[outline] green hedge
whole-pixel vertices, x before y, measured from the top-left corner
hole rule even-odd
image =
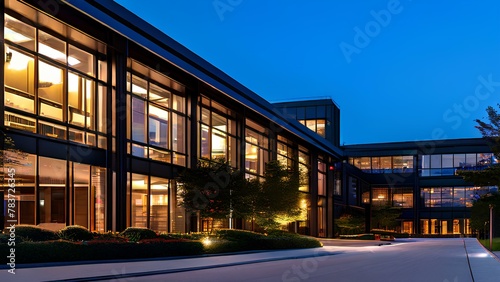
[[[133,227],[129,227],[120,233],[121,237],[122,236],[133,242],[137,242],[144,239],[150,239],[157,238],[157,236],[156,232],[150,229],[144,228]]]
[[[76,225],[72,225],[74,226],[67,226],[59,231],[58,234],[61,239],[72,241],[83,241],[92,240],[93,238],[93,234],[86,228],[82,226]]]
[[[16,263],[58,262],[67,261],[101,260],[146,258],[188,255],[199,255],[203,253],[203,247],[201,243],[192,241],[164,242],[150,243],[145,244],[126,242],[105,242],[91,241],[83,243],[61,240],[56,241],[34,242],[24,242],[16,245],[15,249]],[[0,253],[8,254],[11,247],[5,244],[0,244]],[[0,263],[7,264],[7,256],[0,256]]]
[[[19,238],[23,241],[30,241],[35,242],[56,240],[60,238],[56,232],[40,228],[36,226],[30,225],[15,225],[15,231],[16,239]]]

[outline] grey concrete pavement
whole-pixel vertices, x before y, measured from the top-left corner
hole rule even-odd
[[[379,242],[369,241],[347,243],[343,240],[336,246],[334,241],[329,241],[324,248],[296,250],[290,250],[180,259],[155,260],[128,262],[115,262],[75,265],[24,268],[19,264],[15,275],[9,274],[6,269],[0,270],[0,281],[52,281],[56,280],[77,281],[96,281],[103,280],[128,281],[171,281],[202,281],[266,281],[301,281],[305,278],[294,272],[297,265],[307,270],[315,267],[315,272],[307,273],[307,281],[332,281],[326,278],[336,277],[335,281],[438,281],[442,282],[489,281],[500,281],[500,261],[491,253],[485,249],[474,239],[406,239],[395,241],[390,245],[378,246]]]

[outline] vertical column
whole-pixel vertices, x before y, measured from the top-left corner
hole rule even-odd
[[[4,103],[5,99],[4,98],[4,91],[5,87],[2,87],[0,91],[0,128],[4,128],[4,112],[5,108]],[[5,16],[4,11],[5,13],[4,5],[2,5],[0,12],[0,19],[3,25],[5,20],[4,18]],[[0,37],[3,43],[4,41],[4,28],[0,28]],[[0,85],[5,85],[4,78],[4,71],[0,76]],[[0,44],[0,52],[5,55],[5,48],[4,44]],[[1,69],[4,70],[4,67],[5,61],[2,57]],[[2,147],[3,145],[3,138],[2,140]]]
[[[198,128],[198,110],[199,90],[199,86],[197,81],[194,85],[194,89],[190,88],[186,88],[186,100],[190,108],[190,112],[191,118],[189,123],[187,123],[187,131],[190,138],[188,138],[189,146],[189,160],[187,166],[190,167],[195,167],[199,158],[198,153],[198,146],[199,140],[198,133],[199,135]]]
[[[326,190],[327,208],[327,229],[326,238],[334,238],[334,227],[335,223],[334,210],[334,200],[335,178],[335,169],[334,162],[335,160],[330,158],[330,161],[326,162],[327,168],[326,180],[327,180]]]
[[[113,88],[115,91],[115,103],[113,122],[115,123],[116,135],[113,139],[115,146],[114,160],[116,165],[114,167],[116,180],[113,188],[115,196],[115,227],[117,231],[123,230],[128,226],[126,221],[128,212],[127,207],[127,151],[127,127],[126,82],[128,43],[127,39],[119,38],[115,38],[117,42],[112,46],[123,46],[124,50],[113,50],[112,55],[113,65],[112,63],[113,79]],[[108,186],[108,191],[110,190]]]
[[[318,160],[316,152],[311,152],[310,179],[309,183],[310,203],[310,207],[311,211],[310,216],[310,233],[309,235],[318,237]]]

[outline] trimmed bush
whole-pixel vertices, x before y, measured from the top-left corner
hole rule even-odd
[[[150,229],[144,228],[132,227],[128,227],[128,228],[121,232],[120,235],[127,238],[129,241],[133,242],[137,242],[144,239],[150,239],[157,238],[157,236],[156,232]]]
[[[9,234],[2,234],[4,233],[0,234],[0,244],[7,244],[9,240],[10,237]]]
[[[31,263],[92,260],[127,259],[175,256],[200,255],[204,252],[201,242],[190,241],[176,242],[164,242],[141,244],[126,242],[99,242],[93,241],[83,242],[76,242],[61,240],[56,241],[34,242],[24,242],[16,245],[16,263]],[[0,253],[8,254],[10,247],[6,244],[0,244]],[[7,256],[0,256],[0,263],[4,264],[7,263]]]
[[[84,241],[93,239],[93,234],[86,228],[82,226],[76,225],[72,225],[74,226],[67,226],[59,231],[58,233],[60,238],[65,240],[74,241]]]
[[[247,242],[260,239],[266,236],[263,234],[245,230],[227,229],[219,229],[221,230],[216,230],[215,235],[219,238],[231,241],[245,241]]]
[[[261,249],[290,249],[307,248],[311,248],[322,247],[321,242],[316,239],[311,237],[300,236],[294,237],[291,236],[287,237],[268,237],[258,240],[257,243],[260,246],[262,246]]]
[[[192,233],[163,233],[158,236],[167,239],[181,239],[196,240],[200,240],[208,236],[208,233],[194,232]]]
[[[216,254],[223,253],[236,252],[246,250],[244,249],[243,249],[240,242],[232,241],[230,241],[222,239],[211,238],[210,241],[212,242],[208,245],[204,244],[204,249],[205,253],[210,254]]]
[[[15,231],[16,237],[18,237],[24,241],[28,241],[37,242],[55,240],[59,239],[59,237],[57,233],[56,232],[40,228],[36,226],[30,225],[18,225],[15,227]]]
[[[126,242],[130,241],[126,237],[122,236],[117,232],[115,232],[109,231],[105,233],[93,232],[93,237],[94,237],[93,241],[112,242]]]

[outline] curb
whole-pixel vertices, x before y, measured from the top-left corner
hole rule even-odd
[[[175,269],[161,270],[137,272],[126,274],[108,275],[88,277],[72,278],[65,279],[59,280],[46,280],[49,281],[94,281],[107,280],[122,279],[134,277],[139,277],[157,275],[165,274],[186,272],[191,271],[201,270],[234,266],[277,261],[297,259],[301,259],[315,257],[324,257],[336,255],[339,253],[337,252],[324,252],[311,255],[295,256],[275,258],[262,259],[258,259],[241,262],[228,263],[195,267],[179,268]]]

